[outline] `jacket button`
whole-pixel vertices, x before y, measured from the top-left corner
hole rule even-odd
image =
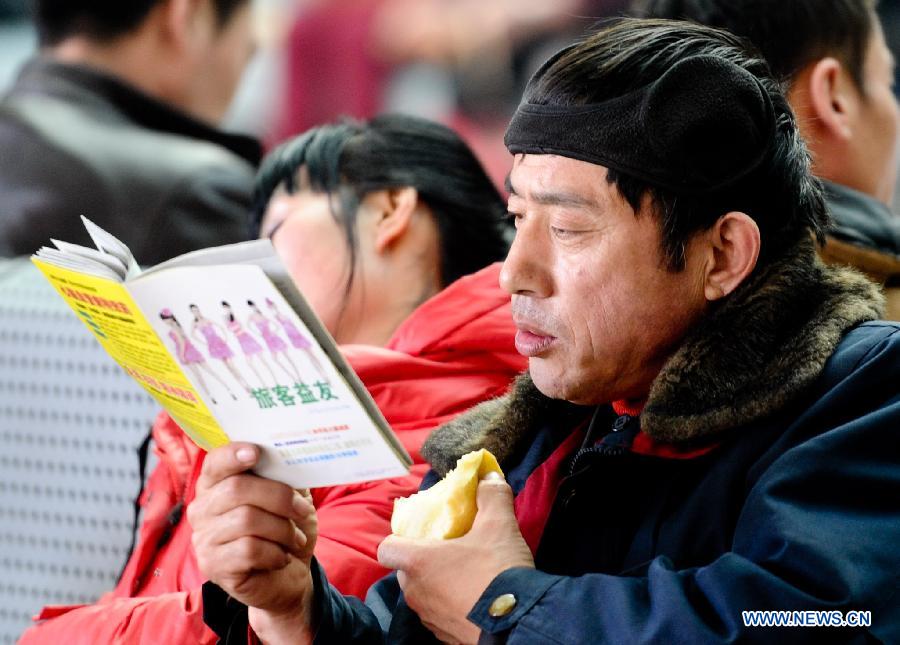
[[[500,618],[509,614],[515,607],[517,603],[516,597],[512,593],[508,593],[499,596],[492,602],[488,610],[489,615],[494,618]]]

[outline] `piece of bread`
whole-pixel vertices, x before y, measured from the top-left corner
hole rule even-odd
[[[449,539],[462,536],[470,530],[477,512],[476,495],[479,480],[487,473],[493,471],[503,474],[495,457],[488,450],[483,449],[466,454],[459,459],[456,466],[440,481],[428,489],[414,494],[406,498],[399,498],[395,500],[391,523],[393,535],[415,538]]]

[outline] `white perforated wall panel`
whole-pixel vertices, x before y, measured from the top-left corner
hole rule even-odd
[[[13,643],[43,604],[89,603],[114,586],[131,540],[133,501],[139,487],[136,451],[155,416],[156,405],[108,356],[28,260],[0,261],[0,643]]]

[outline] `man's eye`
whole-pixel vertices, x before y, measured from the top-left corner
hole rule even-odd
[[[510,221],[516,226],[518,226],[519,222],[525,217],[521,214],[507,211],[506,217],[508,221]]]
[[[551,227],[554,236],[560,239],[569,239],[574,237],[578,235],[580,231],[555,227]]]

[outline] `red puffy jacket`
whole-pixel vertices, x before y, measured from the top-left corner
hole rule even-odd
[[[315,553],[333,583],[344,592],[362,597],[371,584],[387,572],[376,561],[376,547],[389,532],[393,499],[414,492],[427,469],[418,451],[430,430],[483,400],[504,394],[514,376],[525,368],[526,360],[515,351],[508,295],[498,288],[499,264],[457,281],[419,307],[396,331],[386,348],[357,345],[341,349],[416,462],[409,476],[361,484],[313,490],[319,521],[319,536]],[[45,607],[36,619],[41,622],[24,633],[19,643],[105,643],[109,642],[214,643],[217,637],[203,624],[200,587],[203,582],[191,544],[191,529],[182,511],[191,501],[205,453],[194,445],[165,413],[159,414],[152,431],[159,463],[150,477],[142,498],[144,517],[137,546],[117,587],[93,605]]]

